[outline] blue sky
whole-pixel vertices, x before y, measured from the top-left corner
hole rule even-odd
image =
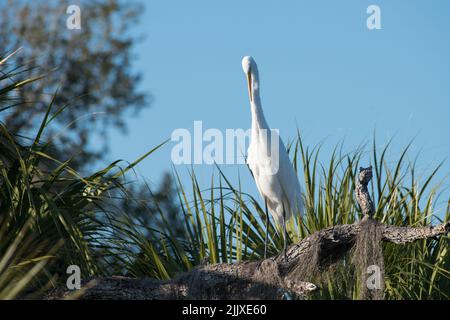
[[[252,55],[259,66],[263,107],[269,126],[279,129],[284,141],[294,138],[298,126],[307,145],[313,146],[324,141],[325,145],[321,160],[326,162],[335,143],[345,138],[345,150],[353,150],[364,141],[370,141],[375,129],[380,150],[390,138],[394,137],[393,147],[388,159],[397,160],[400,150],[415,136],[410,154],[412,158],[420,153],[417,163],[419,172],[426,172],[450,155],[450,1],[401,0],[393,1],[372,0],[318,1],[160,1],[145,1],[146,8],[137,32],[147,37],[136,48],[135,68],[144,74],[141,89],[150,92],[154,98],[152,106],[135,118],[128,119],[129,135],[111,132],[112,159],[125,159],[131,161],[169,137],[174,129],[185,128],[192,130],[194,120],[203,120],[203,128],[249,128],[251,120],[245,78],[241,66],[242,56]],[[157,185],[163,172],[171,169],[170,154],[173,143],[165,146],[141,164],[138,172],[153,185]],[[226,174],[235,179],[240,172],[244,190],[257,195],[257,191],[244,165],[223,166]],[[367,6],[377,4],[381,10],[382,30],[368,30],[366,26]],[[203,186],[207,189],[214,167],[207,165],[193,165]],[[450,161],[446,161],[438,178],[442,178],[450,172]],[[183,179],[187,179],[188,166],[176,166]]]

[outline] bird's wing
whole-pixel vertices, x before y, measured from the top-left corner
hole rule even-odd
[[[267,146],[261,143],[251,144],[248,151],[247,163],[252,173],[258,190],[264,200],[267,201],[268,208],[270,212],[278,222],[282,222],[283,212],[283,204],[282,200],[284,196],[277,174],[269,174],[272,170],[272,161],[271,157],[268,157]],[[259,141],[255,139],[254,142]]]
[[[278,171],[276,175],[281,188],[285,196],[285,201],[288,201],[289,210],[291,214],[303,213],[303,200],[301,194],[302,192],[297,175],[291,162],[289,156],[283,143],[280,138],[279,145],[279,167]]]

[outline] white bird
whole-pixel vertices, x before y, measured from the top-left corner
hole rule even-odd
[[[252,57],[247,56],[242,59],[242,66],[247,78],[249,96],[250,100],[252,121],[250,144],[248,149],[247,162],[256,183],[259,192],[264,200],[266,208],[266,229],[264,258],[266,258],[267,252],[268,230],[269,217],[267,213],[267,209],[276,221],[283,226],[284,244],[284,255],[286,259],[286,246],[287,242],[286,233],[286,221],[292,216],[298,214],[303,214],[304,208],[301,188],[297,176],[284,145],[276,130],[270,130],[264,116],[261,104],[259,75],[257,65]]]

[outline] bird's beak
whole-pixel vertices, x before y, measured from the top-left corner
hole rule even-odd
[[[246,75],[247,78],[248,90],[251,103],[253,101],[252,90],[252,76],[250,70],[249,70]]]

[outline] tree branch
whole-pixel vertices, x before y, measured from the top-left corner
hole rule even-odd
[[[289,247],[285,259],[284,255],[279,255],[257,262],[243,262],[231,264],[217,264],[200,266],[189,272],[183,273],[168,281],[160,281],[149,279],[136,279],[121,277],[99,278],[88,281],[79,291],[56,290],[48,295],[49,299],[71,298],[92,299],[278,299],[285,291],[298,296],[304,296],[317,289],[317,285],[302,280],[312,276],[316,272],[320,271],[341,259],[358,241],[361,246],[361,238],[370,243],[384,241],[399,244],[405,244],[421,239],[432,238],[446,234],[450,231],[450,222],[443,223],[433,227],[422,227],[416,228],[387,225],[372,220],[372,216],[375,210],[367,188],[368,183],[372,177],[372,168],[360,168],[360,173],[355,182],[355,195],[365,217],[360,221],[353,224],[339,225],[320,230]],[[368,227],[381,232],[381,237],[367,237]],[[362,257],[365,264],[371,258],[366,249]],[[369,298],[376,298],[378,295],[365,295]]]
[[[360,168],[360,172],[355,182],[355,192],[356,198],[361,208],[362,212],[366,218],[372,218],[375,211],[375,207],[368,191],[368,187],[367,186],[372,177],[372,168],[371,166],[367,168]]]
[[[391,242],[397,244],[404,244],[412,242],[417,240],[429,238],[434,238],[441,235],[444,235],[450,232],[450,222],[445,222],[447,223],[442,223],[433,227],[421,227],[417,228],[405,227],[400,227],[388,225],[383,225],[382,235],[383,233],[383,241]]]
[[[298,296],[304,296],[316,290],[316,285],[298,279],[298,271],[312,264],[311,260],[305,259],[310,257],[312,253],[317,256],[317,261],[320,267],[324,267],[338,260],[353,247],[357,236],[360,230],[360,222],[352,224],[340,225],[321,230],[305,238],[296,244],[290,246],[287,251],[287,261],[280,255],[258,262],[243,262],[231,264],[217,264],[198,267],[189,272],[183,273],[171,280],[161,281],[150,279],[137,279],[121,277],[98,278],[87,281],[80,290],[74,291],[63,290],[59,289],[49,294],[48,299],[72,298],[85,299],[275,299],[280,298],[283,292],[289,292]],[[450,231],[450,222],[431,227],[410,228],[379,224],[382,229],[382,241],[402,244],[446,234]]]

